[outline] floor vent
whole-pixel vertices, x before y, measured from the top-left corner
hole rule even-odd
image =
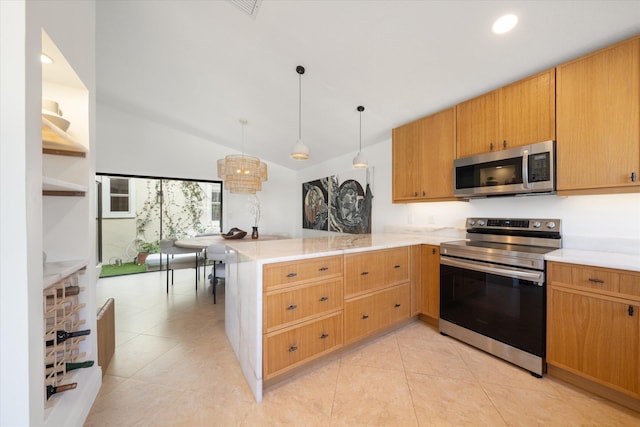
[[[262,0],[230,0],[232,3],[244,12],[255,19],[259,10]]]

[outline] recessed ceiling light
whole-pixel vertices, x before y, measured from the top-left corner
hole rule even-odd
[[[53,62],[52,58],[47,55],[43,53],[41,53],[41,55],[40,59],[42,64],[52,64]]]
[[[506,33],[510,31],[517,25],[518,19],[516,15],[511,14],[507,14],[497,19],[493,24],[492,28],[492,32],[496,34],[502,34]]]

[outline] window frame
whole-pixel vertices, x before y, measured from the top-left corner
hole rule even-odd
[[[102,218],[136,218],[136,206],[135,189],[133,185],[135,181],[129,177],[115,176],[110,177],[103,175],[102,177]],[[123,179],[127,180],[128,185],[129,211],[111,211],[111,189],[110,182],[112,177],[118,179]]]

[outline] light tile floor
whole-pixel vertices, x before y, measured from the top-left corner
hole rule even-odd
[[[116,352],[103,380],[103,386],[84,426],[385,426],[640,426],[640,414],[614,404],[550,378],[537,379],[519,368],[438,333],[436,329],[421,322],[415,322],[359,348],[332,359],[312,371],[267,390],[262,403],[256,403],[244,379],[224,332],[224,288],[218,285],[218,304],[214,305],[209,284],[195,292],[193,270],[176,270],[174,287],[166,295],[164,272],[99,280],[97,289],[98,305],[114,296],[116,311]]]

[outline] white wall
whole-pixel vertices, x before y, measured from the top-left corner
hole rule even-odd
[[[43,361],[42,270],[43,229],[42,206],[41,102],[42,88],[41,65],[39,61],[43,28],[53,39],[89,90],[89,123],[94,124],[95,84],[95,1],[15,1],[0,1],[0,94],[1,140],[0,171],[0,257],[2,264],[0,270],[0,398],[0,426],[42,425],[44,421]],[[88,133],[93,140],[93,127]],[[88,413],[90,404],[84,410]]]
[[[559,197],[554,195],[542,196],[475,199],[468,202],[435,202],[431,203],[391,204],[391,134],[388,141],[363,148],[364,153],[373,167],[373,191],[372,232],[382,232],[386,225],[427,225],[457,227],[464,227],[464,222],[467,217],[477,216],[498,217],[523,217],[558,218],[562,220],[564,247],[581,247],[595,241],[599,248],[610,251],[622,249],[627,252],[640,254],[640,194]],[[304,170],[298,174],[298,187],[296,191],[296,206],[301,206],[301,185],[305,182],[339,173],[350,167],[355,151],[350,154],[338,157],[315,167]],[[297,226],[301,228],[301,219],[297,218]]]
[[[217,160],[229,154],[240,154],[216,143],[111,107],[107,105],[98,103],[97,110],[97,171],[103,173],[140,175],[190,179],[217,180]],[[257,193],[261,206],[260,234],[283,232],[295,235],[300,233],[299,228],[295,226],[294,218],[298,218],[299,205],[295,205],[291,194],[301,191],[296,184],[296,176],[294,171],[268,162],[268,180],[263,183],[263,190]],[[253,196],[238,194],[231,194],[225,189],[223,197],[223,227],[225,231],[233,227],[237,227],[250,232],[254,222],[250,206]]]

